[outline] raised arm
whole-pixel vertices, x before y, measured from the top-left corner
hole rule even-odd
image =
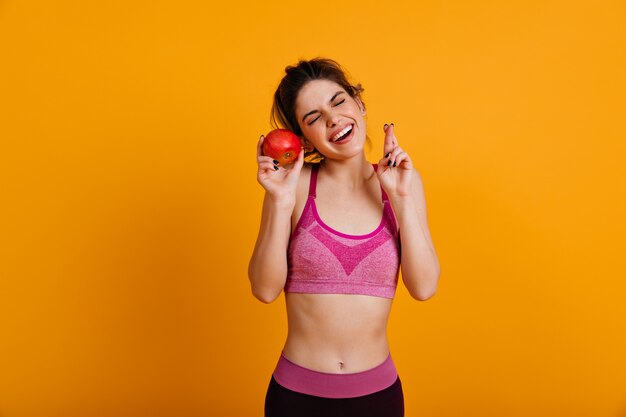
[[[384,156],[378,164],[382,167],[377,173],[382,184],[389,197],[393,210],[398,222],[402,247],[401,254],[401,267],[403,281],[412,297],[423,302],[435,294],[440,274],[440,266],[430,234],[427,221],[426,205],[422,180],[417,170],[413,167],[410,157],[399,147],[393,131],[394,125],[389,125],[385,130]]]
[[[260,227],[255,246],[249,263],[248,272],[252,293],[256,298],[265,303],[270,303],[278,298],[285,284],[287,273],[287,251],[291,229],[291,217],[296,203],[296,191],[298,180],[303,164],[303,149],[297,159],[290,168],[278,167],[270,157],[262,156],[262,144],[265,137],[261,136],[257,146],[257,155],[258,169],[257,180],[265,190]]]

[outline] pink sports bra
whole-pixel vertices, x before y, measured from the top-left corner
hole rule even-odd
[[[315,204],[317,176],[319,165],[315,164],[312,168],[309,189],[309,195],[301,216],[291,236],[288,251],[288,272],[284,292],[322,294],[358,294],[390,298],[394,297],[397,285],[400,260],[400,250],[399,235],[392,208],[385,192],[381,186],[382,198],[384,206],[381,222],[375,230],[365,235],[350,235],[335,230],[323,222],[319,215]],[[374,164],[375,171],[378,165]]]

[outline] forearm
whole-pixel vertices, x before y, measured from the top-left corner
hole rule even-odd
[[[253,294],[260,300],[267,303],[271,302],[279,296],[285,284],[287,273],[287,251],[291,229],[291,216],[293,209],[289,204],[279,204],[266,197],[263,204],[263,213],[259,233],[249,265],[248,272]]]
[[[403,280],[412,297],[419,300],[425,300],[433,296],[436,291],[440,270],[439,262],[434,248],[427,237],[428,224],[422,224],[424,216],[419,215],[419,207],[424,205],[415,201],[416,196],[408,196],[395,199],[391,201],[394,212],[397,218],[401,241],[401,267]]]

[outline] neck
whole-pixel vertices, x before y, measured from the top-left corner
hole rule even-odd
[[[320,168],[324,171],[324,175],[335,181],[346,185],[351,188],[355,188],[361,185],[371,176],[372,170],[371,164],[366,160],[364,152],[358,156],[345,160],[330,160],[326,157],[321,163]]]

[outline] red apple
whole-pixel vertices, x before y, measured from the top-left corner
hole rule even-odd
[[[271,157],[279,162],[279,165],[283,166],[291,163],[296,160],[302,147],[300,139],[292,131],[285,129],[274,129],[265,136],[263,143],[263,154]]]

